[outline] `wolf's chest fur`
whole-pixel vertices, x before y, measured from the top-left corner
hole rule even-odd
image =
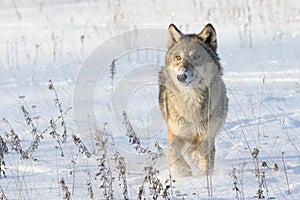
[[[180,135],[181,137],[188,138],[202,137],[206,134],[207,130],[208,120],[210,115],[209,102],[208,98],[209,94],[208,89],[192,88],[178,88],[173,84],[174,88],[169,88],[163,91],[161,101],[167,103],[162,105],[165,110],[165,116],[167,116],[167,121],[169,130],[175,135]]]
[[[198,88],[194,89],[196,88],[186,91],[181,91],[179,96],[178,98],[178,102],[181,106],[181,114],[184,119],[188,122],[193,124],[196,125],[202,121],[202,122],[207,120],[209,115],[208,110],[208,90],[202,90]]]

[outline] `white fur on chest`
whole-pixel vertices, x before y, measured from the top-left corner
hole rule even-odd
[[[192,90],[188,90],[187,92],[182,92],[180,96],[180,101],[183,103],[188,105],[199,106],[202,102],[201,98]]]
[[[185,88],[185,91],[180,91],[179,95],[177,96],[177,100],[180,106],[180,114],[181,116],[176,124],[178,125],[174,132],[177,135],[188,138],[204,137],[201,135],[206,134],[207,128],[207,119],[209,118],[208,109],[207,101],[204,94],[197,92],[193,89]]]
[[[178,100],[179,100],[181,107],[183,117],[190,123],[196,123],[194,124],[200,123],[197,121],[202,121],[207,119],[208,118],[207,115],[208,115],[207,111],[206,107],[207,109],[206,101],[202,95],[202,94],[197,93],[193,90],[187,90],[189,91],[182,92]]]

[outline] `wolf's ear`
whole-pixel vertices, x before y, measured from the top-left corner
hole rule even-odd
[[[179,40],[182,36],[182,34],[177,28],[174,24],[170,24],[168,30],[168,48],[169,48],[175,43],[179,41]]]
[[[217,41],[216,32],[213,26],[209,23],[210,24],[207,24],[198,36],[199,39],[205,43],[203,44],[205,44],[210,47],[215,51],[216,51],[217,47]]]

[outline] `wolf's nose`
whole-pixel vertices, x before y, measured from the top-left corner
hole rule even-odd
[[[187,79],[187,75],[185,74],[181,74],[177,75],[177,77],[178,81],[183,82]]]

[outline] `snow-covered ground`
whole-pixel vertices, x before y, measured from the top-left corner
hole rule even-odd
[[[264,198],[287,199],[300,199],[300,102],[300,2],[296,0],[263,1],[255,0],[240,1],[236,0],[218,1],[131,1],[115,0],[110,1],[56,0],[17,1],[0,1],[1,12],[0,17],[0,116],[2,120],[0,127],[0,135],[7,143],[8,151],[4,156],[5,165],[0,165],[6,176],[0,171],[0,187],[8,199],[63,199],[66,193],[61,182],[62,177],[70,193],[70,199],[104,199],[101,176],[105,177],[105,188],[109,188],[109,182],[113,176],[114,199],[123,199],[122,180],[118,179],[118,171],[112,158],[117,151],[124,157],[126,165],[126,177],[129,199],[136,199],[145,177],[144,167],[152,166],[159,171],[158,177],[164,186],[169,174],[166,160],[164,156],[151,160],[154,155],[150,153],[137,153],[126,134],[128,127],[124,121],[123,110],[141,142],[141,146],[156,153],[155,141],[165,150],[167,143],[166,129],[158,108],[157,74],[164,61],[167,28],[170,23],[175,23],[184,32],[200,32],[206,23],[211,22],[216,29],[218,38],[218,51],[224,71],[224,78],[227,88],[229,100],[228,117],[224,129],[217,138],[216,169],[211,179],[211,187],[212,195],[208,195],[207,177],[191,177],[178,179],[168,191],[173,199],[247,199],[258,198],[257,192],[261,183]],[[11,149],[12,137],[5,136],[12,128],[19,137],[22,149],[27,149],[33,140],[32,124],[38,129],[38,135],[45,130],[36,150],[30,155],[30,159],[20,159],[20,154]],[[105,170],[98,165],[103,152],[94,153],[90,158],[79,152],[79,148],[72,139],[71,134],[77,135],[92,153],[102,148],[90,139],[99,134],[108,139],[106,149]],[[63,110],[68,112],[63,115],[68,137],[66,143],[61,143],[51,136],[50,119],[57,120],[55,129],[62,135],[60,111],[54,101],[55,95],[47,88],[51,78]],[[27,125],[21,108],[23,104],[34,122]],[[255,148],[259,149],[258,166],[251,154]],[[153,198],[147,182],[145,194],[147,200]],[[129,37],[124,37],[121,43],[113,43],[117,39],[129,33]],[[133,43],[140,48],[128,51]],[[240,192],[233,190],[236,174],[236,185]],[[138,45],[137,41],[145,42],[146,46]],[[259,177],[254,173],[259,165]],[[89,196],[93,192],[94,197]]]

